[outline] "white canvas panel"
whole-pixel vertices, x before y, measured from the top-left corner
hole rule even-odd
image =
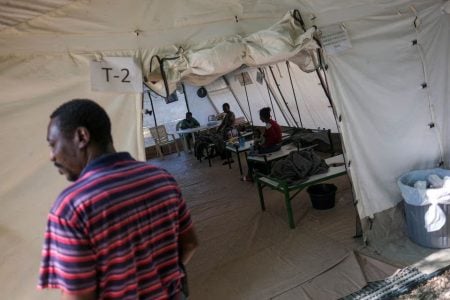
[[[364,20],[346,23],[352,42],[353,48],[338,55],[328,57],[332,84],[333,97],[337,103],[338,113],[342,118],[341,126],[349,160],[351,161],[350,169],[357,196],[360,217],[369,216],[392,207],[401,200],[396,182],[397,177],[411,169],[435,166],[441,160],[440,143],[444,138],[438,128],[442,128],[441,116],[434,120],[438,126],[430,130],[428,125],[432,120],[428,103],[427,90],[420,87],[424,80],[421,61],[416,48],[410,42],[417,38],[413,25],[415,16],[411,14],[392,14],[391,16],[375,17]],[[433,27],[440,26],[438,4],[423,13],[423,31],[418,35],[420,44],[425,33]],[[445,111],[435,96],[432,101],[437,117]],[[449,68],[440,68],[434,63],[433,73],[446,77]],[[425,46],[426,56],[431,58],[432,44]],[[444,40],[448,40],[448,31],[444,30],[441,35]],[[430,87],[434,83],[430,79]]]
[[[3,283],[2,288],[5,294],[14,295],[15,299],[49,299],[49,295],[44,293],[35,296],[36,275],[39,265],[42,241],[46,217],[51,205],[60,191],[69,184],[57,171],[49,160],[49,150],[46,140],[47,128],[50,113],[68,99],[84,97],[94,99],[104,107],[111,117],[114,142],[118,151],[130,151],[136,158],[143,158],[143,151],[141,131],[137,124],[137,109],[140,105],[140,95],[94,93],[90,91],[89,80],[89,57],[80,55],[63,55],[49,56],[12,56],[0,58],[0,89],[2,93],[2,99],[0,103],[0,117],[1,121],[0,132],[1,141],[0,170],[0,201],[2,206],[9,208],[0,212],[1,245],[12,245],[1,253],[1,260],[9,262],[0,266],[0,279]]]

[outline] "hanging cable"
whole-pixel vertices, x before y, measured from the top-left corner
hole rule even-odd
[[[251,109],[249,101],[249,99],[246,87],[246,82],[244,74],[244,72],[241,73],[241,74],[243,82],[245,92],[250,116],[250,122],[252,129],[253,127],[253,122]]]
[[[299,120],[302,129],[303,127],[304,129],[302,121],[299,107],[295,91],[292,79],[290,70],[290,66],[289,61],[286,61],[287,69],[289,76],[291,86],[295,102],[298,114]]]
[[[286,101],[280,88],[280,86],[276,79],[276,78],[273,72],[272,66],[269,66],[269,69],[271,73],[273,79],[283,101],[285,105],[285,106],[297,128],[299,127],[297,122],[294,117],[288,105],[287,101]]]
[[[266,82],[267,91],[268,91],[269,100],[272,110],[274,119],[276,120],[274,121],[277,121],[276,114],[275,112],[273,103],[269,87]],[[258,68],[259,71],[262,75],[264,79],[266,75],[263,71],[262,68]]]
[[[184,83],[181,82],[182,89],[185,100],[186,108],[187,108],[187,112],[190,112],[190,109],[187,95]]]
[[[159,95],[167,100],[165,101],[168,101],[169,95],[169,90],[166,73],[164,69],[164,62],[170,60],[174,60],[179,58],[179,56],[174,57],[162,58],[161,58],[157,55],[153,55],[151,58],[150,62],[149,73],[153,72],[152,71],[152,65],[155,57],[158,62],[160,71],[164,86],[166,95],[165,96],[161,95]]]
[[[149,89],[147,92],[150,100],[151,108],[153,113],[152,114],[154,119],[155,129],[158,141],[160,140],[159,132],[158,127],[158,126],[156,118],[156,114],[154,108],[153,101],[151,96],[151,92]]]
[[[166,91],[167,98],[168,96],[168,87],[164,71],[162,65],[161,60],[158,55],[153,55],[150,61],[149,71],[151,74],[152,68],[152,64],[155,57],[160,65],[160,71],[162,75],[163,80]],[[155,125],[155,130],[157,135],[157,139],[160,140],[159,132],[157,127],[158,127],[157,123],[156,114],[154,109],[153,102],[150,89],[147,91],[149,98],[153,114],[154,121]]]

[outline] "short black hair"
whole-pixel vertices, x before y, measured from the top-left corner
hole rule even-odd
[[[266,107],[262,108],[259,112],[260,114],[260,118],[261,117],[265,119],[270,119],[270,114],[271,110],[270,107]]]
[[[224,103],[222,106],[222,108],[226,107],[230,108],[230,105],[228,103]]]
[[[50,116],[51,119],[58,118],[58,127],[63,134],[67,136],[72,136],[77,127],[86,127],[91,136],[91,140],[100,146],[105,148],[112,142],[111,127],[111,122],[105,110],[98,104],[92,100],[88,99],[73,99],[59,106]]]
[[[191,116],[192,116],[192,112],[187,112],[186,115],[186,117]]]

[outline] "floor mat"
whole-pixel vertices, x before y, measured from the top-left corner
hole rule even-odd
[[[429,277],[415,268],[406,267],[406,268],[400,270],[391,276],[383,280],[370,283],[364,288],[354,293],[340,299],[342,300],[374,300],[389,299],[409,291],[414,286],[420,283]]]

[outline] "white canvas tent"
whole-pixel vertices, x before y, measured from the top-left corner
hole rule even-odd
[[[158,125],[164,124],[169,132],[175,132],[176,123],[183,119],[188,107],[198,121],[202,124],[207,124],[209,115],[215,115],[222,111],[222,103],[229,103],[232,110],[237,118],[243,117],[255,126],[263,126],[259,118],[259,110],[264,107],[272,107],[272,116],[282,126],[298,126],[306,128],[327,128],[334,132],[338,132],[332,109],[328,100],[315,73],[305,73],[296,66],[291,64],[289,73],[285,63],[280,63],[273,66],[276,83],[272,77],[267,75],[266,81],[257,82],[261,72],[255,68],[247,68],[226,75],[205,86],[208,92],[207,97],[201,98],[196,94],[199,87],[184,83],[185,90],[179,89],[175,91],[178,97],[178,102],[166,103],[164,98],[152,92],[153,107]],[[146,114],[143,120],[143,127],[155,127],[154,116]],[[144,97],[144,109],[152,110],[147,88]],[[244,86],[241,79],[243,74],[248,75],[249,82]],[[275,87],[278,82],[280,86],[281,94]],[[146,146],[153,141],[150,139],[146,139]],[[262,68],[262,72],[266,73],[269,68]],[[293,80],[291,86],[289,78],[290,73]],[[288,110],[283,99],[287,102]]]
[[[282,61],[297,54],[300,49],[313,49],[318,47],[311,38],[315,31],[313,25],[325,31],[328,25],[341,27],[348,35],[351,47],[339,53],[325,52],[328,80],[346,152],[360,216],[364,221],[365,236],[374,246],[394,234],[398,221],[395,207],[402,200],[395,180],[402,174],[412,169],[429,168],[441,164],[450,168],[449,146],[450,48],[450,3],[443,0],[369,0],[363,1],[345,0],[215,1],[190,0],[176,1],[94,1],[39,0],[1,1],[0,5],[0,73],[1,171],[0,200],[3,207],[0,222],[2,244],[12,245],[3,254],[1,282],[9,282],[8,291],[21,290],[25,281],[28,288],[34,284],[45,217],[50,203],[66,184],[63,178],[59,177],[48,162],[45,138],[48,116],[56,106],[71,98],[93,98],[105,107],[112,118],[114,139],[118,150],[130,151],[137,158],[144,159],[141,110],[141,93],[127,94],[93,92],[90,86],[90,62],[105,57],[134,57],[150,80],[159,79],[149,68],[152,56],[172,57],[182,50],[188,60],[179,62],[172,70],[173,80],[181,79],[192,82],[208,82],[245,64],[251,66],[266,65]],[[306,37],[289,15],[294,8],[300,11],[306,24]],[[263,49],[267,56],[252,54],[251,49]],[[26,294],[27,300],[43,296]],[[273,41],[283,41],[273,49]],[[249,48],[249,44],[267,46]],[[214,56],[203,56],[206,48],[207,52]],[[197,64],[190,66],[193,56]]]

